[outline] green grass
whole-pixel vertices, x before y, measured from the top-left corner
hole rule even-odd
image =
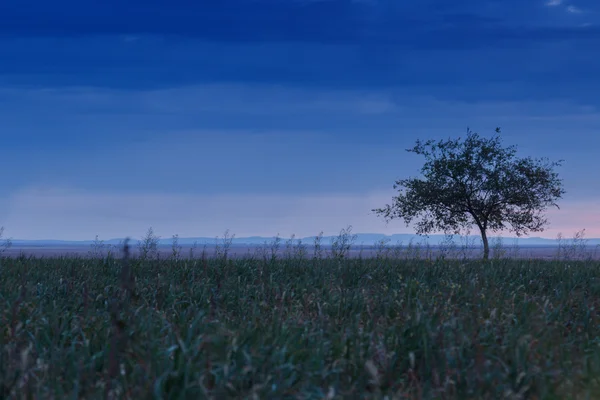
[[[207,398],[308,399],[411,398],[434,399],[557,399],[600,398],[600,329],[598,311],[600,304],[600,263],[590,262],[497,260],[481,262],[375,259],[297,259],[131,260],[130,265],[136,282],[129,292],[121,276],[121,260],[73,258],[41,259],[2,259],[0,270],[0,398],[131,398],[198,399]]]

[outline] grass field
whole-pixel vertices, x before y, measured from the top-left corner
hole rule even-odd
[[[496,260],[480,261],[397,259],[386,257],[363,259],[291,257],[270,258],[228,259],[224,256],[211,259],[122,260],[117,258],[3,258],[0,269],[0,398],[129,398],[200,399],[204,398],[311,399],[407,398],[424,399],[569,399],[600,398],[600,329],[598,311],[600,304],[600,263],[593,261]]]

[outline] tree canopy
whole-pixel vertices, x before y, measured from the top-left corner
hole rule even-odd
[[[425,162],[421,170],[423,177],[397,180],[393,187],[399,190],[399,194],[393,198],[392,204],[372,211],[388,220],[402,218],[408,227],[412,221],[418,234],[426,234],[438,231],[457,234],[476,225],[481,235],[484,248],[484,260],[489,257],[488,231],[508,230],[519,236],[532,232],[542,231],[547,223],[544,213],[551,206],[559,207],[556,202],[565,193],[562,182],[553,168],[562,165],[562,160],[551,162],[546,158],[516,157],[516,146],[503,147],[498,127],[493,137],[487,138],[468,130],[466,138],[442,140],[417,141],[415,146],[407,151],[425,157]]]

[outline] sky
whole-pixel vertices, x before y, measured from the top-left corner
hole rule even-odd
[[[143,235],[150,225],[160,237],[218,236],[228,229],[238,237],[334,234],[351,224],[355,233],[412,233],[400,220],[387,223],[369,210],[391,202],[394,180],[418,175],[423,159],[404,151],[418,139],[443,139],[464,135],[467,128],[486,136],[501,126],[503,143],[518,145],[519,155],[565,160],[558,170],[567,190],[558,210],[548,211],[549,227],[531,235],[552,238],[585,229],[588,237],[600,237],[600,185],[596,166],[600,144],[600,3],[594,0],[425,0],[405,2],[394,0],[224,0],[207,2],[177,0],[79,1],[3,0],[0,5],[0,224],[10,238],[82,240]]]

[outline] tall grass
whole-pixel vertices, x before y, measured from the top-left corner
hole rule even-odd
[[[228,256],[233,237],[226,232],[213,258],[182,258],[177,236],[173,237],[171,257],[159,258],[157,239],[152,230],[138,243],[139,257],[130,257],[128,241],[123,243],[121,260],[97,238],[88,257],[36,258],[32,257],[0,258],[0,398],[165,399],[185,398],[352,399],[360,398],[417,399],[561,399],[598,398],[600,394],[600,263],[577,256],[580,247],[567,243],[553,261],[508,259],[502,251],[487,263],[460,256],[467,250],[449,246],[434,259],[430,248],[416,244],[389,246],[387,242],[378,243],[375,257],[346,257],[355,238],[348,226],[332,243],[334,251],[326,255],[321,245],[322,234],[316,237],[312,254],[301,241],[290,238],[280,254],[281,240],[278,236],[258,252],[234,259]]]

